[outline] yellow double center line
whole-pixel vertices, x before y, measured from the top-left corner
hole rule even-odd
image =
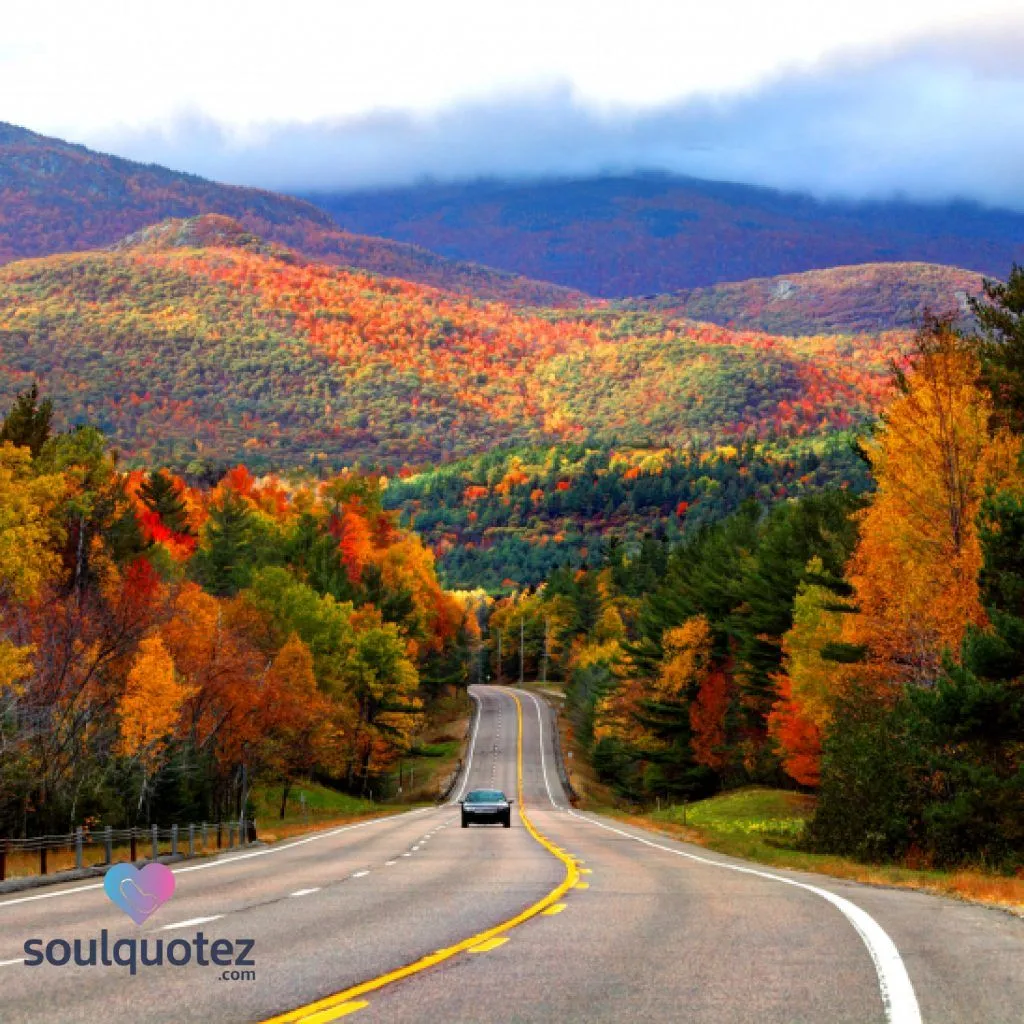
[[[390,984],[423,971],[500,936],[539,914],[559,901],[580,879],[579,869],[574,859],[555,846],[535,828],[526,812],[523,794],[523,719],[521,702],[515,694],[510,694],[516,705],[518,730],[517,747],[517,792],[519,817],[532,838],[565,865],[566,875],[561,883],[540,900],[508,920],[404,966],[330,996],[266,1020],[264,1024],[326,1024],[366,1005],[360,998]]]

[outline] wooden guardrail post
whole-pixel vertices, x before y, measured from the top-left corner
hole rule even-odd
[[[0,881],[5,881],[7,873],[7,863],[9,847],[9,840],[5,839],[0,842]]]
[[[137,841],[136,828],[132,827],[130,830],[130,860],[133,864],[137,859]]]
[[[39,852],[40,854],[40,874],[44,876],[48,874],[47,859],[48,850],[45,844],[40,846]]]
[[[104,838],[105,856],[105,864],[109,866],[112,862],[112,827],[108,824],[105,828]]]
[[[74,840],[75,848],[75,865],[76,869],[81,870],[84,865],[84,852],[83,845],[84,841],[83,828],[79,825],[75,831],[75,836]]]

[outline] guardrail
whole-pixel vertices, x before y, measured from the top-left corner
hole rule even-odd
[[[193,857],[209,848],[217,850],[247,845],[257,839],[255,820],[245,818],[225,822],[173,825],[163,828],[156,825],[116,830],[109,826],[98,830],[78,827],[72,833],[39,836],[22,839],[0,838],[0,882],[7,880],[14,859],[23,859],[25,855],[38,856],[38,875],[49,874],[51,853],[74,851],[74,868],[80,870],[88,866],[108,866],[114,862],[114,848],[127,849],[130,861],[137,861],[141,850],[143,859],[156,860],[162,855]],[[102,859],[88,858],[91,851],[102,851]]]
[[[560,711],[545,699],[544,704],[548,707],[557,770],[562,784],[573,806],[577,806],[579,799],[579,795],[573,786],[570,778],[562,748],[558,718]]]

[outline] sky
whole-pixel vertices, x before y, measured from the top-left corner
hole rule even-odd
[[[772,0],[716,0],[699,4],[686,0],[473,0],[294,0],[288,5],[226,0],[180,0],[172,6],[113,0],[51,0],[45,9],[23,3],[6,12],[0,44],[0,119],[107,151],[229,181],[288,190],[355,188],[485,176],[577,175],[655,169],[854,197],[964,198],[1024,208],[1024,4],[1019,0]]]

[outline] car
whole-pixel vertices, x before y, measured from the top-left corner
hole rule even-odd
[[[501,790],[477,789],[469,792],[463,800],[459,801],[461,805],[461,824],[464,829],[471,823],[500,823],[507,829],[511,824],[511,806],[513,802]]]

